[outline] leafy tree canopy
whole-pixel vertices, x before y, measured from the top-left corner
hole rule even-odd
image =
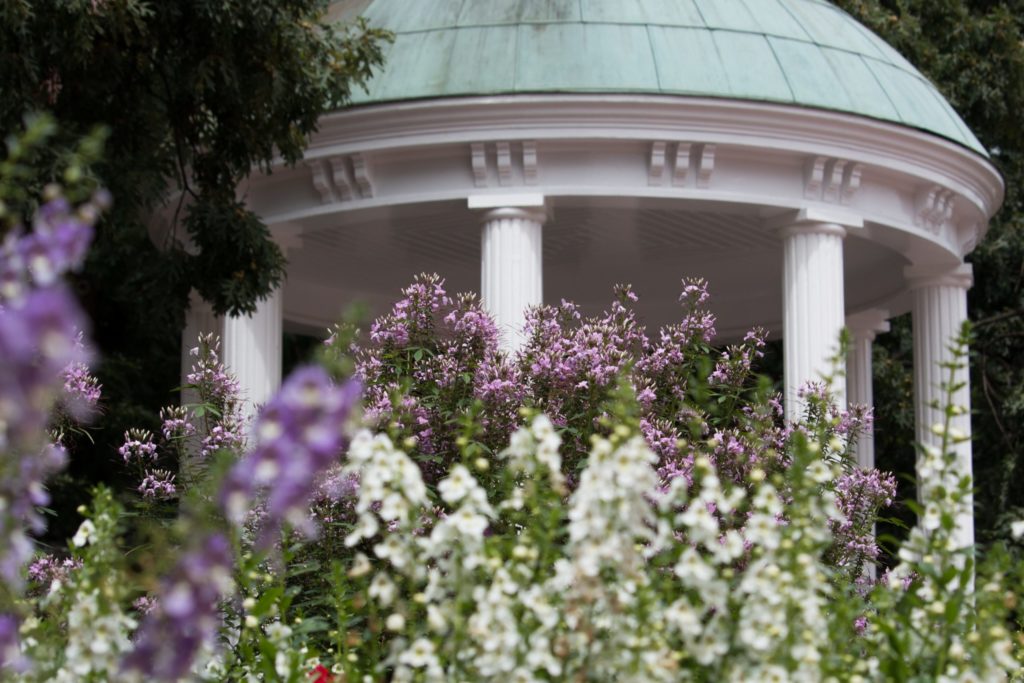
[[[980,539],[1007,535],[1008,521],[1024,504],[1024,392],[1024,278],[1024,193],[1024,128],[1020,124],[1020,113],[1024,108],[1024,3],[1019,0],[835,0],[836,4],[884,38],[933,80],[990,152],[1006,183],[1006,204],[991,222],[988,234],[971,256],[976,282],[970,294],[970,312],[976,333],[972,351],[972,380],[975,442],[976,512]],[[909,324],[898,320],[893,333],[876,355],[880,427],[888,421],[905,426],[894,433],[881,433],[880,456],[885,459],[902,451],[903,471],[913,471],[907,426],[912,424],[909,372]]]
[[[102,362],[97,372],[104,386],[106,414],[97,425],[98,453],[106,453],[128,426],[156,427],[156,408],[177,400],[168,390],[177,385],[180,333],[190,290],[194,288],[221,313],[247,312],[283,278],[285,261],[263,222],[239,199],[235,189],[253,167],[268,170],[273,160],[298,161],[321,113],[345,104],[353,88],[361,86],[381,59],[386,33],[359,24],[346,28],[327,23],[328,0],[0,0],[0,123],[7,134],[20,129],[30,112],[50,111],[59,131],[27,166],[38,170],[34,178],[24,178],[24,202],[40,196],[43,184],[62,177],[81,137],[101,125],[107,132],[105,156],[92,170],[114,197],[114,206],[101,223],[86,266],[74,284],[93,321],[93,334]],[[72,476],[92,480],[105,477],[106,463],[85,453],[72,464]],[[148,229],[156,217],[173,216],[164,244],[155,245]],[[17,210],[31,216],[30,205]]]
[[[108,224],[96,258],[109,258],[109,248],[143,236],[145,218],[175,190],[185,235],[172,229],[165,256],[142,268],[139,282],[159,272],[159,283],[185,293],[193,285],[220,313],[253,311],[255,301],[280,282],[285,262],[263,225],[236,197],[236,185],[255,167],[268,168],[276,155],[293,164],[299,157],[322,112],[341,105],[382,59],[378,41],[383,34],[360,25],[342,34],[325,22],[327,0],[175,0],[169,3],[140,0],[5,0],[0,7],[0,31],[4,46],[0,59],[0,118],[6,131],[16,129],[27,110],[52,109],[67,142],[99,123],[110,127],[107,161],[98,171],[120,206]],[[65,149],[57,141],[55,157]]]

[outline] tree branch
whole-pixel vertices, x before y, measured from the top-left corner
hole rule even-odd
[[[1017,317],[1024,316],[1024,308],[1019,308],[1010,310],[976,321],[972,323],[975,328],[978,328],[993,324]]]

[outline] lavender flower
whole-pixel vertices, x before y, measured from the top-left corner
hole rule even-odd
[[[55,581],[66,583],[71,573],[82,567],[82,560],[69,557],[61,559],[51,555],[45,555],[38,558],[28,566],[28,576],[29,580],[41,587],[47,588]]]
[[[124,442],[118,451],[126,464],[142,465],[153,462],[157,459],[157,447],[150,432],[146,430],[132,429],[125,431]]]
[[[233,421],[216,424],[202,440],[200,454],[204,459],[219,451],[224,450],[237,450],[243,446],[244,440],[239,432],[240,426]]]
[[[344,424],[359,394],[360,385],[354,380],[337,387],[324,370],[316,366],[307,366],[296,370],[264,408],[255,425],[256,447],[231,469],[221,493],[221,504],[228,518],[240,524],[258,496],[265,496],[265,512],[260,521],[257,546],[265,550],[273,541],[286,521],[308,534],[314,530],[308,515],[309,503],[319,474],[336,462],[345,443]]]
[[[51,444],[44,447],[34,455],[27,455],[19,458],[7,456],[3,458],[4,477],[0,481],[0,578],[10,587],[21,587],[23,580],[20,568],[32,557],[33,547],[25,531],[26,527],[34,533],[39,533],[45,529],[45,520],[38,511],[37,507],[46,505],[51,501],[42,483],[51,475],[62,469],[66,462],[66,453],[60,446]]]
[[[847,567],[856,575],[860,574],[863,564],[872,562],[877,558],[879,551],[874,532],[873,525],[879,511],[891,505],[896,496],[896,481],[892,473],[854,468],[839,477],[835,486],[837,506],[843,518],[830,520],[829,524],[834,538],[830,553],[836,566]]]
[[[80,360],[75,360],[68,364],[63,371],[64,388],[63,405],[75,418],[82,419],[90,417],[95,410],[101,396],[101,387],[96,377],[91,374],[88,364]],[[75,339],[76,352],[79,357],[87,357],[84,341],[84,335],[80,330]]]
[[[195,428],[191,421],[191,416],[188,410],[185,406],[168,406],[160,410],[160,416],[162,423],[161,429],[164,439],[168,441],[178,440],[186,438],[195,434]]]
[[[166,470],[157,469],[155,470],[147,470],[145,475],[137,490],[144,499],[165,500],[175,497],[178,493],[174,481],[174,475]]]
[[[440,276],[420,274],[387,315],[377,319],[371,327],[368,344],[363,348],[355,347],[356,375],[366,387],[366,420],[372,425],[393,432],[397,438],[414,438],[421,459],[420,466],[427,481],[437,481],[455,455],[458,424],[453,415],[467,415],[479,400],[483,404],[478,441],[494,451],[501,448],[519,420],[518,411],[522,404],[524,386],[517,367],[498,351],[496,326],[474,295],[449,296]]]
[[[23,590],[22,568],[34,552],[25,528],[39,533],[46,525],[36,508],[50,501],[43,484],[47,477],[63,467],[67,456],[60,446],[47,443],[46,426],[65,379],[65,368],[86,362],[81,330],[85,329],[85,320],[71,292],[58,281],[63,272],[80,266],[93,233],[93,225],[108,199],[104,193],[72,215],[69,203],[55,195],[36,212],[32,233],[24,236],[17,227],[0,242],[0,578],[14,594]],[[13,615],[0,615],[0,668],[21,668],[24,663],[18,644],[18,621]],[[89,398],[94,387],[79,374],[76,378]]]
[[[123,669],[157,681],[177,681],[186,676],[198,651],[206,644],[212,644],[220,624],[219,605],[221,600],[233,587],[231,576],[233,564],[230,546],[227,539],[220,533],[205,537],[199,545],[185,554],[164,581],[155,608],[147,612],[137,632],[135,646],[123,662]]]
[[[35,284],[43,287],[51,285],[65,272],[79,267],[93,236],[93,224],[96,218],[95,207],[85,204],[73,215],[71,205],[62,197],[57,197],[40,207],[33,222],[33,232],[21,239],[17,247],[23,263]]]
[[[19,622],[16,616],[9,614],[0,614],[0,670],[16,671],[24,669],[26,664],[25,659],[21,653],[19,641]]]
[[[228,372],[219,357],[220,338],[212,334],[199,336],[199,345],[190,350],[190,355],[197,359],[186,379],[188,384],[196,388],[202,401],[212,405],[224,416],[231,413],[237,402],[239,386],[234,376]]]
[[[62,372],[71,363],[85,361],[84,354],[74,343],[85,322],[70,292],[60,285],[43,290],[32,290],[19,300],[0,309],[0,395],[5,399],[0,402],[0,450],[24,450],[31,446],[37,446],[49,419],[49,412],[63,384]]]

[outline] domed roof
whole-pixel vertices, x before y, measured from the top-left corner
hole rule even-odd
[[[372,24],[395,32],[395,42],[386,48],[385,67],[370,81],[367,92],[354,92],[355,105],[461,96],[531,93],[620,93],[698,96],[774,102],[845,112],[901,124],[937,134],[985,155],[985,149],[935,87],[894,49],[838,8],[822,0],[345,0],[333,12],[347,19],[359,12]]]

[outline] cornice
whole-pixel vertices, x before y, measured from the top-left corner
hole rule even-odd
[[[991,218],[1004,198],[1004,182],[995,167],[984,157],[944,138],[908,127],[838,112],[775,104],[708,98],[637,95],[517,95],[493,97],[453,98],[357,107],[324,116],[307,152],[307,160],[364,152],[405,149],[453,142],[478,143],[482,140],[538,140],[569,139],[662,140],[678,144],[692,141],[835,158],[917,177],[923,182],[948,187],[975,204],[982,213]]]

